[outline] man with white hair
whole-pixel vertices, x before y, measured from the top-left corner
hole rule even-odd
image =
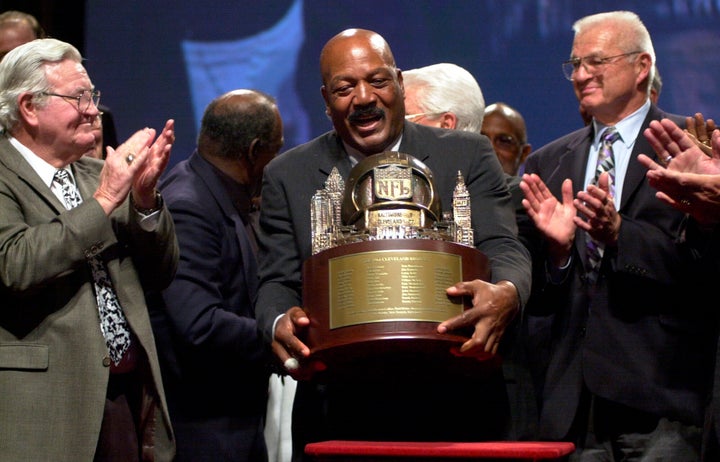
[[[465,69],[457,65],[449,63],[439,63],[420,68],[404,71],[406,120],[426,125],[458,130],[480,132],[485,108],[485,104],[482,92],[475,78]]]
[[[531,246],[534,267],[544,273],[533,281],[533,293],[525,314],[535,319],[529,335],[535,345],[549,345],[545,363],[536,364],[543,373],[539,437],[576,442],[578,460],[698,460],[705,407],[708,401],[716,346],[716,313],[703,301],[714,294],[712,287],[702,282],[702,269],[679,235],[687,215],[657,200],[654,188],[647,182],[645,167],[638,162],[639,154],[653,151],[642,133],[655,120],[670,118],[685,127],[685,118],[663,112],[650,98],[656,56],[648,30],[634,12],[613,11],[584,17],[573,24],[575,33],[570,56],[562,68],[582,107],[592,116],[592,123],[549,143],[528,157],[521,186],[526,198],[524,204],[543,239]]]

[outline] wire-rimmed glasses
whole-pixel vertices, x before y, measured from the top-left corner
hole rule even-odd
[[[523,142],[508,134],[499,134],[494,136],[486,135],[490,139],[494,146],[508,150],[513,150],[524,144]]]
[[[413,114],[405,115],[405,119],[409,121],[413,122],[417,120],[422,117],[432,117],[440,115],[445,113],[447,111],[442,111],[444,112],[426,112]]]
[[[562,63],[562,67],[564,75],[568,80],[572,81],[575,73],[579,68],[582,65],[586,72],[594,75],[601,71],[606,65],[611,63],[615,59],[643,52],[639,50],[607,57],[603,57],[596,55],[590,55],[580,58],[576,57]]]
[[[72,99],[77,101],[77,108],[79,112],[84,113],[89,109],[91,104],[93,104],[97,107],[100,100],[101,92],[96,90],[83,90],[78,96],[68,95],[59,94],[50,92],[41,92],[42,95],[59,97],[67,99]]]

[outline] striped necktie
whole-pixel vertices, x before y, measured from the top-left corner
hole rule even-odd
[[[96,256],[92,256],[87,258],[93,277],[96,297],[100,318],[100,326],[108,348],[110,356],[115,365],[119,364],[124,354],[130,346],[130,334],[128,324],[118,300],[106,267],[103,261]],[[65,207],[71,209],[82,203],[82,198],[67,170],[61,169],[56,172],[53,181],[60,187]]]
[[[594,177],[591,183],[597,185],[600,175],[606,171],[609,175],[609,181],[610,193],[614,198],[615,192],[615,160],[612,145],[621,137],[614,127],[608,127],[601,136],[602,142],[598,157],[597,166]],[[593,284],[596,280],[604,250],[603,244],[594,240],[588,234],[586,239],[587,245],[587,253],[589,268],[587,276]]]

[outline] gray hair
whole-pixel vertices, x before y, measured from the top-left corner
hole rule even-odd
[[[607,23],[611,23],[622,27],[622,32],[618,35],[619,40],[618,47],[622,49],[625,53],[630,53],[636,51],[647,53],[651,56],[652,65],[649,71],[647,81],[647,94],[650,94],[651,85],[655,79],[656,69],[656,57],[652,41],[649,32],[637,14],[630,11],[612,11],[592,15],[584,17],[576,21],[572,26],[576,36],[585,30],[593,27],[605,25]]]
[[[455,129],[480,133],[484,115],[485,103],[481,88],[472,74],[462,67],[449,63],[439,63],[402,72],[405,89],[414,85],[417,93],[417,103],[423,112],[432,113],[452,112],[457,118],[457,125]]]
[[[59,62],[66,59],[81,63],[82,57],[79,51],[72,45],[55,39],[38,39],[19,46],[9,52],[0,62],[0,126],[7,132],[12,130],[19,121],[19,114],[18,99],[22,93],[33,93],[38,104],[43,105],[47,98],[40,93],[52,91],[47,79],[46,70],[46,65]]]

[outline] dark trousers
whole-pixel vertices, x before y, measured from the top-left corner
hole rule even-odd
[[[669,461],[678,462],[696,462],[700,460],[700,452],[702,437],[702,427],[671,420],[590,395],[589,391],[585,390],[571,432],[571,441],[575,442],[577,449],[570,458],[571,462]]]
[[[142,382],[137,371],[121,374],[110,374],[102,425],[94,461],[99,462],[140,462],[140,450],[138,426],[142,393]]]

